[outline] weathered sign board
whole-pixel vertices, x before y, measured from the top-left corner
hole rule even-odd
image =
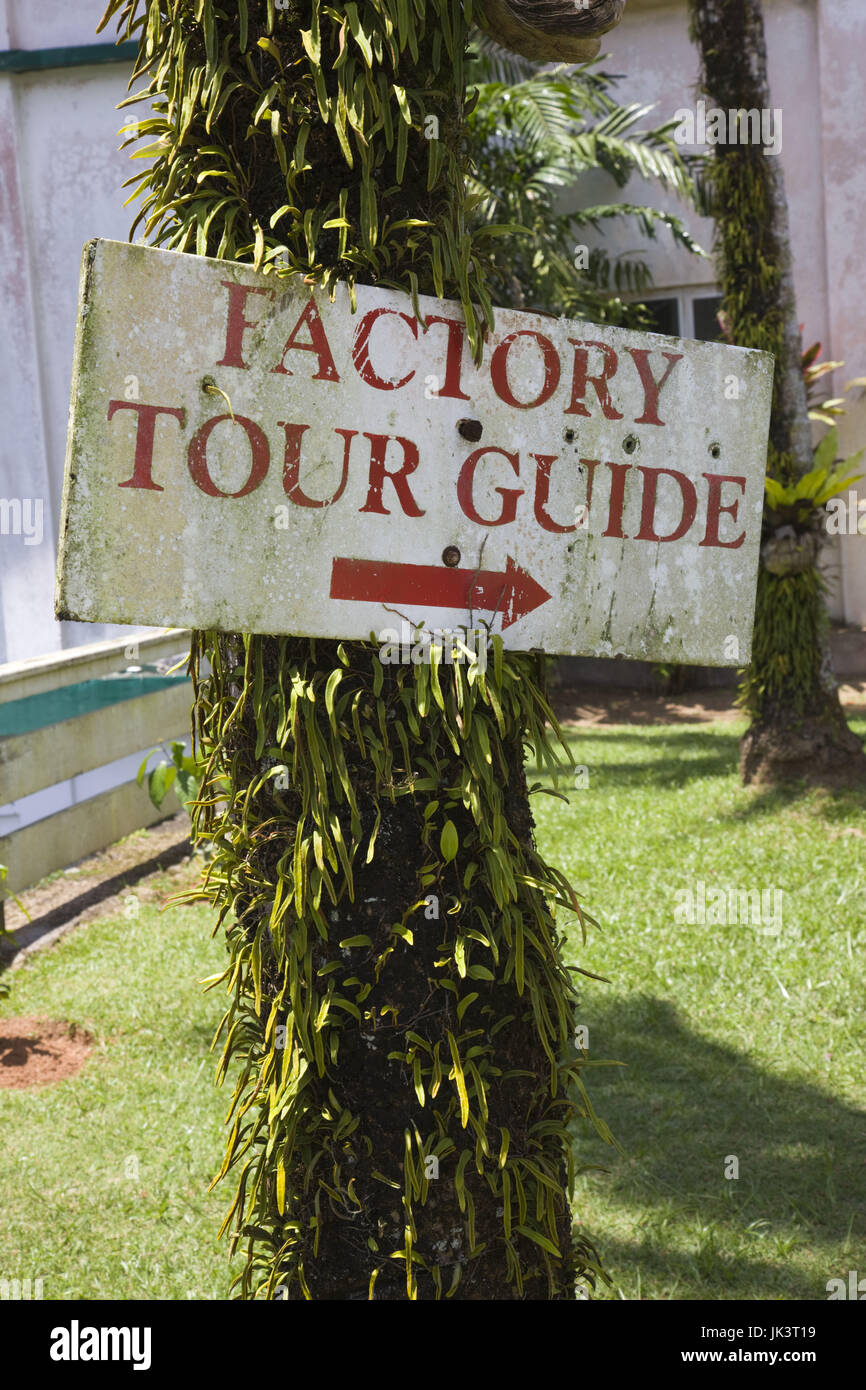
[[[420,317],[401,293],[358,286],[355,313],[343,285],[334,297],[239,264],[108,241],[93,241],[84,250],[60,544],[57,616],[85,620],[363,639],[395,626],[395,614],[430,628],[491,626],[509,648],[720,665],[743,664],[750,653],[772,378],[772,358],[757,352],[500,309],[478,366],[471,361],[459,305],[422,296]]]

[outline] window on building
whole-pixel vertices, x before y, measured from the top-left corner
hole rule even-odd
[[[652,331],[671,336],[678,336],[704,341],[723,341],[717,315],[721,302],[721,296],[717,293],[708,293],[704,287],[699,290],[684,289],[644,300],[652,321]]]
[[[681,336],[680,323],[679,300],[674,297],[650,300],[646,301],[646,307],[652,323],[652,331],[669,336]]]
[[[703,341],[722,341],[723,338],[717,316],[721,303],[721,295],[705,296],[693,296],[691,303],[693,318],[693,338]]]

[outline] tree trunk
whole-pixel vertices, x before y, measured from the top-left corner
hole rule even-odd
[[[536,855],[523,763],[525,744],[543,761],[546,708],[535,658],[503,652],[498,638],[487,671],[476,661],[383,665],[376,645],[198,632],[193,643],[196,736],[208,765],[195,827],[215,844],[203,890],[225,924],[230,956],[222,1074],[237,1073],[232,1130],[223,1170],[239,1180],[226,1225],[246,1247],[242,1297],[305,1299],[573,1299],[575,1275],[594,1283],[596,1254],[571,1231],[569,1123],[591,1112],[579,1079],[585,1056],[573,1045],[575,990],[562,962],[551,908],[578,908],[570,887]],[[141,8],[150,21],[139,64],[165,106],[149,137],[162,136],[142,189],[151,229],[164,244],[266,265],[321,287],[345,278],[458,297],[476,355],[490,317],[483,247],[470,239],[463,219],[465,12],[458,0],[374,0],[356,5],[241,3],[231,20],[209,0],[112,0],[129,34]]]
[[[847,728],[830,659],[827,616],[817,562],[823,534],[821,513],[813,512],[794,541],[777,533],[777,521],[765,511],[752,658],[740,693],[752,720],[741,744],[741,771],[744,782],[778,782],[798,778],[833,786],[866,778],[866,757],[859,739]],[[729,122],[726,143],[716,144],[709,182],[724,305],[736,344],[772,352],[777,360],[768,457],[768,474],[787,484],[813,468],[813,451],[801,362],[802,351],[793,280],[787,205],[780,157],[767,154],[760,143],[737,143]],[[703,89],[710,105],[724,112],[772,112],[761,0],[690,0],[692,31],[701,52]]]

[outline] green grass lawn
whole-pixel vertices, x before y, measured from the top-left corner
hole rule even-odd
[[[609,984],[583,979],[579,1022],[588,1029],[590,1057],[625,1062],[585,1073],[592,1100],[623,1146],[619,1155],[585,1128],[574,1136],[580,1165],[576,1216],[595,1240],[613,1282],[600,1298],[826,1299],[826,1280],[866,1269],[866,1124],[863,1065],[866,928],[866,809],[862,795],[747,791],[737,784],[737,725],[713,725],[592,728],[568,736],[589,785],[570,792],[570,804],[539,794],[533,798],[542,852],[567,872],[601,925],[582,946],[579,931],[569,928],[567,961],[610,978]],[[179,908],[163,914],[143,903],[137,915],[105,917],[72,933],[15,974],[0,1015],[37,1014],[75,1021],[103,1040],[79,1076],[39,1092],[0,1091],[0,1279],[43,1277],[45,1298],[223,1299],[231,1282],[226,1243],[215,1240],[232,1189],[206,1190],[221,1160],[229,1092],[215,1090],[209,1043],[223,1006],[222,993],[202,995],[197,981],[222,968],[223,950],[204,907]],[[750,925],[692,925],[676,920],[677,893],[701,880],[709,887],[782,891],[782,921],[777,936]]]
[[[203,995],[197,981],[223,967],[223,944],[210,938],[211,916],[202,906],[160,911],[143,903],[136,917],[112,916],[81,927],[12,975],[12,995],[3,1001],[0,1016],[37,1015],[70,1020],[87,1028],[100,1042],[79,1076],[33,1092],[0,1089],[0,1278],[43,1278],[45,1299],[225,1299],[229,1283],[226,1242],[215,1237],[232,1196],[228,1188],[209,1194],[207,1188],[222,1159],[224,1113],[231,1097],[213,1086],[215,1055],[207,1051],[224,1002],[216,992]]]
[[[574,730],[568,741],[589,785],[570,793],[570,805],[544,795],[534,797],[540,845],[569,876],[602,927],[582,946],[579,930],[569,930],[568,962],[609,977],[610,985],[583,979],[579,1021],[588,1029],[589,1057],[626,1063],[584,1073],[595,1109],[609,1123],[624,1151],[619,1155],[586,1130],[577,1135],[577,1160],[609,1171],[585,1171],[578,1180],[576,1216],[597,1243],[614,1285],[599,1296],[656,1299],[827,1299],[827,1279],[866,1271],[866,1130],[864,1067],[866,971],[866,800],[862,793],[772,792],[742,789],[735,775],[739,724]],[[726,889],[781,890],[782,925],[700,924],[677,920],[678,892],[698,882]]]

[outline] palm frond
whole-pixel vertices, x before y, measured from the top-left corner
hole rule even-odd
[[[639,102],[618,103],[611,89],[617,79],[591,65],[542,69],[501,53],[485,35],[478,43],[472,71],[479,98],[468,122],[474,148],[473,169],[467,187],[468,213],[479,228],[499,223],[518,224],[522,234],[499,239],[495,256],[503,301],[612,322],[641,321],[641,309],[624,304],[619,295],[643,293],[651,283],[650,269],[636,251],[619,256],[595,249],[578,254],[580,236],[620,220],[635,225],[644,239],[653,239],[665,227],[677,244],[695,254],[703,254],[681,218],[639,201],[599,203],[596,182],[589,198],[582,196],[587,176],[603,170],[622,189],[634,175],[694,205],[698,195],[696,179],[700,164],[683,154],[673,139],[674,121],[645,125],[654,108]],[[577,193],[577,210],[563,215],[557,207],[565,189]]]

